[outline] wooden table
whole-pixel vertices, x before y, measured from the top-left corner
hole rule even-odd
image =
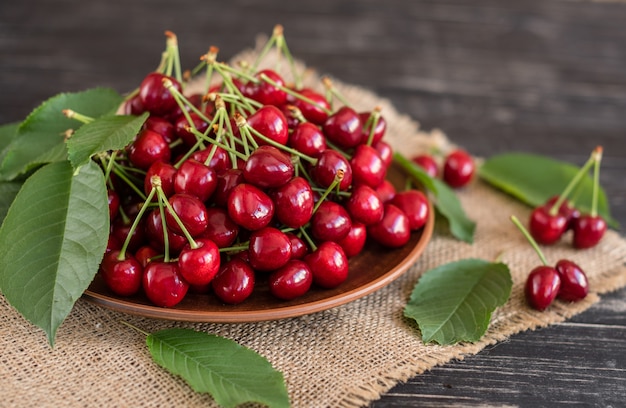
[[[511,150],[531,151],[582,165],[594,146],[601,144],[605,149],[601,181],[608,194],[615,217],[626,226],[626,30],[626,3],[538,0],[519,2],[487,0],[338,1],[320,0],[305,2],[267,1],[260,3],[237,0],[225,2],[191,0],[162,2],[135,1],[5,0],[0,3],[0,124],[20,120],[42,100],[61,91],[77,91],[97,85],[111,86],[123,92],[134,87],[157,64],[165,28],[178,33],[184,66],[192,66],[211,43],[220,46],[224,59],[251,45],[257,33],[270,33],[275,23],[283,23],[291,50],[310,65],[347,82],[365,86],[390,99],[399,110],[420,121],[423,129],[440,128],[452,139],[475,154],[485,156]],[[602,302],[567,322],[534,332],[522,333],[475,356],[437,368],[392,389],[373,407],[462,405],[583,406],[624,406],[626,389],[626,289],[604,296]]]

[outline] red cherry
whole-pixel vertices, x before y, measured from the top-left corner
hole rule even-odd
[[[269,271],[277,269],[286,264],[291,259],[291,241],[284,233],[277,229],[272,227],[266,227],[259,230],[252,232],[249,242],[249,258],[250,264],[256,271]]]
[[[109,212],[110,220],[114,220],[117,216],[119,212],[120,200],[119,196],[115,190],[109,189],[107,191],[107,195]]]
[[[331,149],[326,149],[319,155],[317,163],[315,165],[311,170],[311,175],[316,183],[322,187],[327,188],[333,183],[340,169],[344,174],[343,178],[339,184],[340,190],[347,190],[350,186],[352,182],[352,170],[348,161],[348,160],[335,150]]]
[[[394,205],[404,212],[408,217],[410,229],[414,231],[423,227],[428,219],[429,213],[429,206],[427,197],[421,191],[415,190],[408,190],[403,192],[397,193],[390,203]]]
[[[174,181],[177,170],[172,164],[161,161],[157,161],[152,164],[147,171],[144,180],[144,191],[147,196],[152,189],[152,176],[158,176],[161,181],[161,187],[166,196],[168,197],[174,194]],[[157,198],[155,194],[155,202]]]
[[[174,125],[176,135],[183,140],[186,146],[191,147],[195,146],[198,141],[198,137],[191,131],[187,128],[190,127],[194,128],[201,133],[205,133],[208,128],[209,124],[196,113],[192,112],[188,114],[192,123],[191,125],[186,115],[180,115]]]
[[[356,146],[361,142],[362,136],[362,123],[358,114],[350,107],[344,106],[339,109],[326,120],[323,125],[323,130],[328,140],[341,148],[351,148]]]
[[[393,160],[393,150],[391,146],[386,142],[382,140],[373,145],[373,146],[376,151],[382,160],[384,167],[387,168],[390,166]]]
[[[416,156],[412,158],[412,161],[422,168],[430,177],[435,178],[437,177],[439,172],[438,165],[434,158],[430,155],[426,154],[422,154]]]
[[[171,151],[167,143],[160,134],[150,130],[145,129],[140,131],[134,142],[132,142],[128,148],[128,157],[133,165],[143,170],[147,170],[153,163],[158,161],[169,162],[171,157]]]
[[[285,265],[271,274],[269,278],[269,284],[270,292],[276,297],[285,300],[289,300],[294,299],[303,295],[309,290],[313,282],[313,276],[309,267],[305,262],[298,260],[291,260]]]
[[[384,203],[391,201],[396,194],[396,189],[390,181],[384,180],[375,190],[381,201]]]
[[[220,248],[225,248],[231,246],[237,237],[239,232],[239,228],[235,222],[229,217],[227,211],[224,209],[215,207],[207,208],[207,227],[201,237],[210,239]]]
[[[214,293],[222,302],[230,304],[238,304],[244,301],[252,294],[255,283],[255,278],[253,268],[246,262],[239,258],[234,258],[222,265],[218,273],[214,278],[211,283]]]
[[[197,197],[183,193],[172,195],[168,200],[173,210],[180,219],[182,223],[192,237],[197,237],[205,231],[208,223],[207,216],[207,210],[204,204]],[[165,213],[167,228],[178,234],[185,234],[168,209]]]
[[[330,241],[326,241],[319,245],[316,250],[304,257],[304,260],[309,267],[312,273],[314,283],[319,286],[325,288],[333,288],[338,286],[346,280],[348,276],[348,260],[342,248],[337,243]]]
[[[196,197],[201,201],[207,201],[215,191],[217,186],[217,176],[215,171],[211,168],[193,159],[187,159],[179,167],[174,178],[174,189],[175,193],[185,193]]]
[[[316,157],[323,151],[327,149],[326,140],[324,135],[320,129],[317,126],[310,122],[305,122],[297,125],[289,138],[289,146],[298,151],[309,156]]]
[[[352,171],[352,177],[354,185],[365,184],[373,188],[375,188],[380,185],[385,178],[387,169],[377,151],[369,145],[361,144],[356,147],[352,159],[350,160],[350,164]]]
[[[345,207],[349,214],[352,220],[368,225],[374,224],[379,222],[382,220],[384,213],[383,203],[376,191],[367,185],[360,185],[355,188],[345,205]]]
[[[532,307],[538,310],[544,310],[552,303],[558,294],[561,283],[560,277],[556,269],[543,265],[537,267],[532,270],[527,279],[525,287],[525,295],[528,302]]]
[[[105,254],[100,266],[100,272],[105,283],[110,290],[116,294],[122,296],[130,296],[136,294],[141,287],[143,269],[140,263],[131,255],[127,253],[121,261],[119,258],[120,250],[114,250]]]
[[[161,215],[158,208],[150,212],[146,218],[145,223],[145,234],[151,246],[162,252],[165,250],[164,235]],[[175,233],[170,229],[167,230],[168,238],[168,242],[170,253],[178,253],[188,242],[184,236]]]
[[[110,234],[108,238],[107,245],[105,250],[105,254],[110,252],[114,250],[120,250],[123,244],[119,242],[119,241],[115,236]]]
[[[573,224],[575,219],[580,217],[580,211],[570,204],[568,200],[564,200],[560,206],[558,211],[566,218],[568,224],[567,229],[573,229]],[[544,206],[551,209],[559,198],[559,196],[554,196],[547,201]]]
[[[350,231],[352,224],[351,218],[344,207],[332,201],[325,201],[320,204],[318,208],[311,218],[311,232],[314,238],[320,241],[338,241],[344,238]]]
[[[143,278],[143,285],[144,291],[151,302],[160,307],[173,307],[183,300],[188,290],[189,284],[182,278],[177,262],[168,262],[152,261],[145,267]]]
[[[308,88],[304,88],[298,92],[306,98],[315,103],[313,104],[294,97],[290,97],[288,98],[291,104],[298,108],[304,117],[313,124],[320,125],[324,124],[328,117],[328,112],[330,109],[330,105],[324,96]]]
[[[212,241],[206,238],[200,238],[196,240],[197,247],[192,248],[189,244],[183,248],[178,257],[178,267],[183,278],[190,284],[199,286],[208,284],[212,280],[219,270],[220,264],[220,255],[218,246]]]
[[[169,144],[175,141],[176,137],[174,125],[169,121],[161,117],[151,115],[143,124],[142,128],[150,130],[160,134],[166,142]]]
[[[303,177],[295,177],[286,184],[273,191],[270,195],[274,201],[275,207],[275,215],[279,222],[291,228],[298,228],[308,223],[312,216],[314,205],[313,192],[309,183]]]
[[[256,84],[250,83],[244,88],[246,96],[259,102],[264,105],[282,106],[287,100],[287,96],[286,92],[275,86],[261,79],[263,75],[280,86],[284,87],[285,83],[282,77],[274,71],[269,69],[265,69],[255,74],[255,77],[260,79],[260,82]]]
[[[343,249],[345,254],[348,258],[353,257],[359,254],[363,249],[366,242],[367,236],[366,225],[359,223],[353,223],[349,233],[341,240],[337,242]]]
[[[247,118],[247,122],[250,126],[263,135],[272,140],[283,145],[287,145],[288,138],[289,136],[286,118],[280,110],[274,106],[270,105],[266,105],[257,110],[256,112]],[[254,138],[259,145],[265,145],[267,143],[259,138],[255,137]]]
[[[535,208],[531,214],[529,222],[529,231],[532,237],[539,243],[546,245],[553,244],[558,241],[566,230],[567,226],[567,219],[561,214],[557,212],[554,216],[550,212],[550,207],[542,206]]]
[[[135,257],[144,269],[150,261],[151,262],[161,256],[162,258],[162,254],[150,245],[145,245],[135,250]]]
[[[151,113],[155,115],[163,115],[168,113],[177,107],[177,104],[171,92],[167,89],[163,83],[163,79],[169,79],[177,90],[181,92],[182,88],[179,82],[174,78],[158,73],[154,72],[149,74],[144,78],[139,87],[139,94],[143,107]]]
[[[305,241],[301,238],[290,232],[286,233],[290,240],[292,250],[291,255],[291,259],[301,259],[309,253],[309,249]]]
[[[257,148],[249,157],[245,164],[243,171],[244,180],[249,183],[261,188],[273,188],[282,186],[290,180],[294,174],[294,168],[289,156],[273,146],[265,145]]]
[[[581,300],[587,296],[589,287],[587,277],[583,270],[575,263],[569,260],[562,259],[557,262],[555,268],[559,275],[561,283],[559,292],[557,296],[561,299],[574,302]]]
[[[227,204],[228,214],[235,223],[249,230],[258,230],[268,225],[272,219],[274,212],[274,205],[272,200],[262,191],[251,184],[243,183],[234,187],[229,195]]]
[[[472,157],[466,152],[462,150],[455,150],[448,155],[444,161],[443,176],[443,180],[450,186],[454,188],[459,188],[468,184],[473,178],[475,170],[475,165]]]
[[[599,243],[606,231],[607,227],[606,221],[600,216],[594,216],[586,214],[588,215],[583,215],[573,220],[573,246],[578,249],[583,249],[590,248],[597,245]]]
[[[373,117],[369,124],[367,123],[370,118],[372,114],[371,112],[362,112],[358,114],[363,125],[362,134],[362,138],[361,143],[366,144],[368,143],[370,133],[373,127]],[[369,145],[373,146],[383,138],[386,130],[387,126],[385,119],[381,116],[379,116],[373,136],[371,143]]]
[[[410,227],[408,217],[399,208],[394,205],[388,203],[384,205],[384,214],[383,218],[380,222],[367,227],[367,233],[373,240],[381,245],[392,248],[400,247],[406,244],[410,239]]]
[[[239,169],[229,169],[217,173],[217,186],[212,198],[213,201],[217,206],[226,207],[229,195],[233,188],[244,182],[243,171]]]
[[[125,115],[133,115],[138,116],[145,112],[145,109],[138,93],[136,95],[125,101],[123,107],[123,111]]]
[[[212,169],[218,174],[224,170],[231,169],[230,164],[231,164],[229,156],[227,151],[220,147],[214,146],[210,146],[204,149],[198,150],[191,154],[190,158],[195,160],[206,165]],[[210,156],[212,158],[208,160]]]
[[[134,220],[129,220],[125,221],[122,217],[118,217],[111,226],[111,233],[119,242],[123,244],[130,232]],[[145,236],[143,228],[143,224],[144,220],[141,220],[138,225],[134,230],[131,237],[127,249],[132,252],[142,245]]]

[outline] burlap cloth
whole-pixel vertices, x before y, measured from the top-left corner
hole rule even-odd
[[[458,194],[469,217],[477,222],[475,243],[471,245],[455,240],[440,226],[436,226],[433,237],[423,255],[403,276],[382,290],[346,305],[311,315],[277,321],[243,324],[195,324],[156,320],[122,314],[80,300],[58,331],[55,348],[50,348],[43,332],[26,321],[0,295],[0,407],[175,407],[216,406],[209,394],[197,394],[182,380],[169,374],[152,361],[145,344],[145,337],[118,322],[124,320],[149,332],[172,327],[187,327],[227,337],[255,350],[266,358],[284,374],[293,407],[362,406],[375,399],[395,384],[453,359],[461,359],[518,332],[560,322],[586,309],[599,300],[599,295],[626,285],[626,240],[610,230],[597,248],[583,251],[574,251],[567,242],[545,249],[546,257],[553,262],[567,257],[584,267],[590,281],[591,293],[583,302],[569,304],[558,301],[545,312],[534,311],[525,304],[523,286],[526,275],[539,261],[533,250],[508,219],[514,213],[522,220],[527,219],[530,209],[477,180]],[[424,345],[414,324],[403,317],[403,309],[411,291],[423,272],[448,262],[471,257],[493,260],[499,256],[510,267],[514,283],[510,300],[495,312],[488,333],[478,343],[450,346]],[[441,131],[421,132],[416,122],[398,113],[391,104],[366,90],[334,81],[336,85],[356,109],[368,109],[380,105],[388,124],[387,140],[396,149],[409,155],[435,145],[445,151],[451,147]],[[316,73],[310,72],[305,81],[312,86],[320,86]],[[239,56],[251,61],[251,53]]]

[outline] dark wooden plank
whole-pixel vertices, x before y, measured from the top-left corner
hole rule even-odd
[[[269,33],[275,23],[285,24],[288,42],[296,55],[326,74],[372,89],[392,101],[399,110],[419,120],[424,129],[441,128],[456,142],[482,157],[509,150],[528,150],[581,164],[597,143],[606,147],[601,179],[608,193],[615,217],[626,226],[626,142],[626,32],[622,29],[626,16],[626,3],[543,0],[518,2],[495,0],[334,1],[324,0],[298,2],[233,0],[224,2],[146,0],[97,2],[24,0],[0,2],[0,124],[21,119],[40,101],[61,91],[74,91],[98,85],[111,86],[122,92],[134,88],[145,73],[155,67],[164,44],[162,30],[171,29],[179,35],[184,65],[189,66],[212,44],[220,46],[224,60],[251,44],[258,33]],[[566,323],[535,332],[523,333],[461,362],[452,362],[395,387],[372,407],[477,405],[555,406],[559,405],[621,406],[626,395],[626,380],[623,337],[626,332],[626,289],[605,296],[602,302]]]

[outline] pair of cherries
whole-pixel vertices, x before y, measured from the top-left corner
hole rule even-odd
[[[550,266],[541,250],[536,242],[515,216],[510,217],[514,223],[526,237],[537,253],[543,264],[534,268],[528,275],[525,285],[525,297],[530,306],[538,310],[544,310],[550,306],[556,298],[566,301],[575,302],[582,300],[587,296],[589,289],[588,279],[582,268],[577,264],[570,260],[564,259],[559,260],[554,267]]]
[[[452,188],[460,188],[466,186],[473,179],[475,172],[475,164],[471,155],[464,150],[460,149],[455,149],[446,155],[443,160],[443,165],[441,171],[437,162],[434,156],[426,153],[418,155],[412,158],[412,161],[421,167],[430,176],[434,178],[439,177],[440,173],[442,180]]]
[[[602,153],[602,147],[597,147],[592,153],[589,159],[580,169],[565,188],[561,195],[553,197],[544,204],[534,209],[530,216],[529,223],[529,230],[533,238],[541,244],[546,245],[556,244],[568,230],[572,230],[573,238],[572,244],[574,248],[581,249],[594,247],[600,242],[607,229],[607,223],[597,212],[597,207],[599,184],[599,169]],[[587,214],[583,214],[568,202],[568,197],[580,182],[591,166],[594,167],[594,179],[591,212]]]

